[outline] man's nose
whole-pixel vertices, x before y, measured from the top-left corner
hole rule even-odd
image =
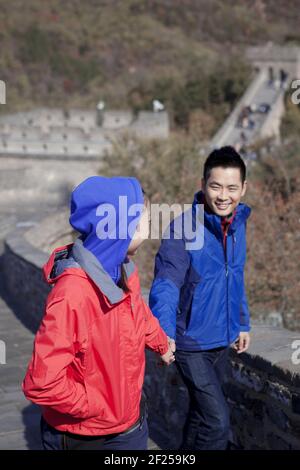
[[[227,200],[228,196],[227,190],[225,189],[221,189],[218,196],[220,200]]]

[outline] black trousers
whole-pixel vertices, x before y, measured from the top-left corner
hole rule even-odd
[[[115,434],[103,436],[82,436],[59,431],[51,427],[42,416],[41,421],[41,430],[42,442],[44,450],[147,450],[148,432],[147,418],[145,416],[136,429],[128,433]]]
[[[41,437],[44,450],[131,450],[147,450],[148,434],[149,434],[147,421],[148,411],[145,393],[143,393],[140,405],[140,418],[136,425],[135,425],[125,432],[121,433],[101,436],[90,436],[78,435],[66,432],[59,431],[49,425],[42,416],[41,419]]]
[[[229,408],[223,393],[222,386],[228,361],[229,347],[213,349],[208,351],[176,351],[176,364],[178,369],[189,392],[190,402],[189,412],[187,418],[184,428],[181,449],[187,450],[223,450],[228,448],[230,433],[230,429]]]

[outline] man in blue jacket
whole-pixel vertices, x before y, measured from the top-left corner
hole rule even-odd
[[[251,208],[240,202],[246,191],[246,165],[233,147],[227,146],[213,151],[206,160],[200,190],[195,196],[192,208],[193,223],[202,211],[202,221],[197,229],[203,233],[203,244],[195,249],[193,244],[188,244],[183,230],[182,236],[178,237],[175,220],[170,224],[169,236],[164,236],[155,260],[155,275],[150,294],[150,307],[168,336],[173,350],[176,351],[176,364],[189,392],[190,400],[190,407],[183,434],[183,442],[181,448],[199,450],[219,450],[228,448],[230,428],[229,410],[222,388],[224,373],[228,360],[228,352],[232,344],[239,354],[249,348],[250,336],[249,312],[244,282],[244,267],[246,259],[246,222],[251,212]]]

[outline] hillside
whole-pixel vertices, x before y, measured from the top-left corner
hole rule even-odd
[[[212,122],[208,122],[209,133],[221,122],[245,87],[249,78],[249,68],[243,61],[243,47],[251,43],[258,43],[271,39],[275,41],[299,40],[300,34],[296,28],[299,12],[296,1],[290,1],[290,8],[286,8],[286,2],[257,1],[203,0],[104,0],[100,1],[52,0],[45,2],[38,0],[0,0],[0,78],[7,82],[7,106],[0,108],[0,112],[28,108],[39,105],[53,106],[63,102],[65,107],[74,106],[94,107],[98,99],[104,99],[109,107],[131,107],[137,109],[150,107],[153,97],[159,98],[166,103],[175,123],[184,126],[188,124],[189,112],[200,108],[212,118]],[[209,121],[204,115],[204,122]]]
[[[199,186],[204,157],[199,157],[199,140],[208,138],[229,112],[251,79],[251,70],[242,58],[245,46],[272,40],[277,43],[300,42],[300,10],[298,1],[268,0],[159,0],[110,0],[104,1],[52,0],[0,1],[0,78],[7,82],[7,106],[0,106],[0,112],[41,106],[92,107],[102,98],[109,108],[149,108],[153,98],[161,99],[165,104],[178,131],[166,142],[115,142],[113,153],[106,157],[106,167],[101,167],[101,174],[113,175],[124,174],[137,176],[153,202],[190,202],[192,194]],[[300,132],[300,107],[292,104],[287,90],[286,99],[286,113],[282,123],[283,145],[269,155],[258,152],[257,167],[250,176],[246,200],[253,209],[248,238],[247,286],[252,317],[265,319],[275,314],[287,327],[300,330],[299,230],[298,217],[300,207],[299,178]],[[139,254],[138,258],[143,286],[149,287],[153,273],[153,262],[159,241],[151,241]],[[189,136],[179,128],[190,129]]]

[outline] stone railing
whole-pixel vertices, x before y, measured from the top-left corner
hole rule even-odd
[[[66,210],[62,209],[58,214],[50,215],[37,224],[30,228],[17,228],[8,236],[4,242],[4,253],[2,257],[1,267],[3,287],[6,295],[14,304],[24,324],[34,331],[37,329],[43,315],[45,300],[51,288],[46,283],[43,278],[42,267],[47,261],[50,253],[54,247],[70,243],[72,242],[74,236],[71,228],[69,224]]]
[[[300,449],[300,365],[295,364],[300,356],[294,348],[300,343],[300,335],[280,328],[258,325],[254,325],[252,331],[252,342],[249,353],[239,356],[232,350],[225,387],[225,391],[231,410],[234,437],[238,446],[244,449]],[[42,278],[41,268],[48,258],[48,254],[40,249],[34,248],[29,241],[34,233],[25,234],[23,230],[17,230],[6,238],[2,266],[2,273],[6,295],[13,300],[21,320],[31,329],[36,330],[42,318],[45,300],[49,290]],[[188,394],[174,364],[168,368],[159,366],[157,356],[147,350],[147,367],[145,379],[145,389],[149,403],[149,419],[150,431],[161,448],[176,449],[180,442],[182,430],[188,407]],[[61,234],[56,235],[58,240],[62,234],[67,237],[65,242],[70,242],[71,232],[67,234],[64,226]],[[46,249],[42,241],[43,229],[40,225],[39,230],[40,237],[39,246]],[[49,233],[49,220],[44,225],[44,235]],[[49,245],[56,243],[53,234]],[[294,365],[291,359],[294,354]],[[65,243],[61,239],[59,244]]]
[[[282,328],[254,326],[252,330],[252,344],[249,353],[239,356],[232,350],[230,356],[230,362],[227,373],[227,380],[224,386],[225,393],[231,409],[231,418],[234,441],[237,448],[252,450],[300,450],[300,379],[299,372],[300,366],[292,366],[291,357],[293,352],[292,345],[293,341],[300,338],[300,334],[294,334]],[[153,353],[148,353],[145,389],[149,403],[150,428],[156,437],[156,441],[162,448],[177,449],[181,440],[183,427],[188,409],[188,393],[174,364],[170,368],[158,367],[158,361]]]

